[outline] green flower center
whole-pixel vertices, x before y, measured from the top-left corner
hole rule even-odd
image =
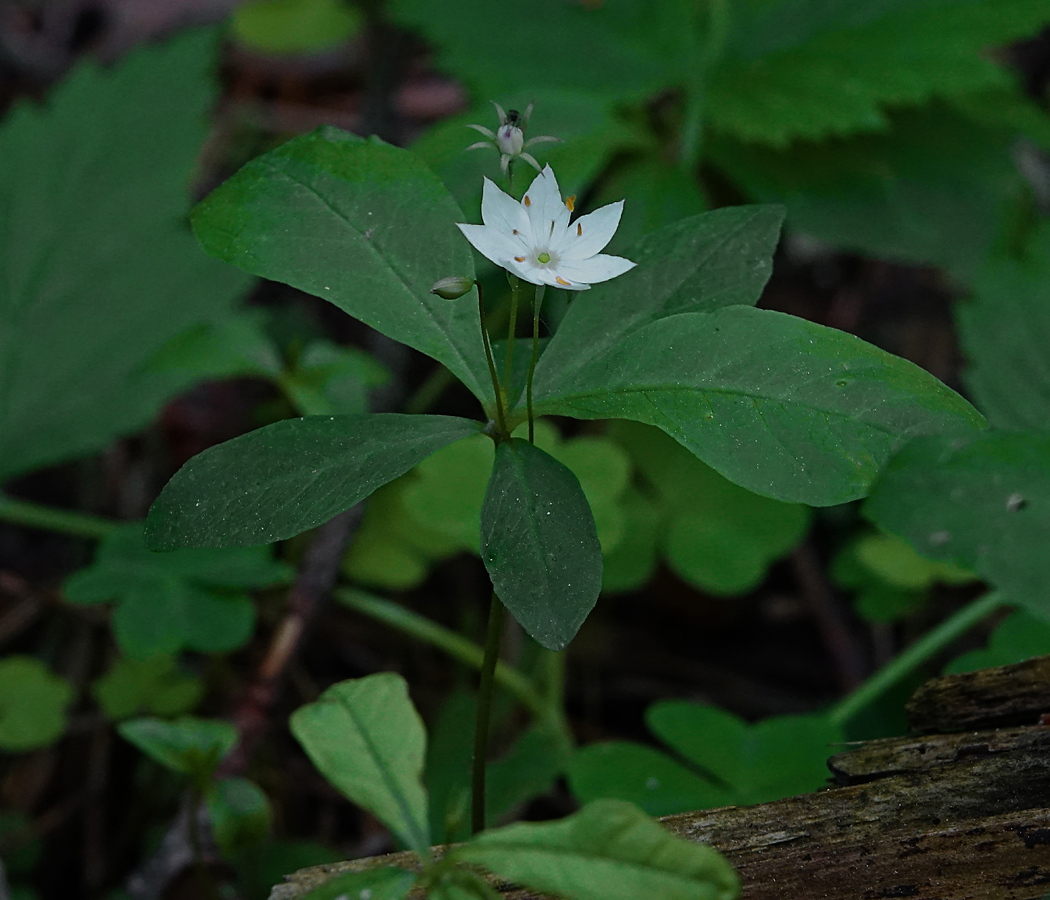
[[[537,257],[538,262],[542,264],[546,264],[550,262],[551,258],[550,254],[545,251],[540,253]]]

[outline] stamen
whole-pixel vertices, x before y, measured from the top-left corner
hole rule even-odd
[[[552,220],[550,229],[549,233],[549,237],[552,237],[555,225],[555,220]]]
[[[515,261],[521,263],[525,261],[525,257],[523,256],[517,256],[519,257],[514,257]]]
[[[577,234],[578,236],[582,236],[582,224],[578,222],[577,225]]]
[[[531,201],[528,195],[526,195],[523,202],[526,207],[530,207],[531,205]]]
[[[518,235],[520,233],[519,230],[515,229],[513,229],[512,232],[514,235]]]
[[[570,212],[574,211],[574,207],[575,195],[570,195],[567,199],[565,204]]]
[[[567,281],[559,276],[556,276],[556,281],[560,284],[566,286],[571,286],[569,281]]]

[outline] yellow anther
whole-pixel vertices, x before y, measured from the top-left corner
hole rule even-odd
[[[567,281],[559,276],[556,276],[556,281],[560,284],[566,286],[570,286],[570,282]]]
[[[567,199],[565,204],[571,213],[574,209],[575,195],[570,195]]]
[[[523,202],[526,207],[530,207],[531,205],[531,201],[528,195],[526,195]]]
[[[523,256],[517,256],[519,257],[514,257],[515,261],[519,262],[520,263],[525,261],[525,257]]]
[[[578,222],[577,225],[577,234],[578,236],[582,236],[582,224]]]
[[[514,235],[518,235],[520,233],[519,230],[515,229],[514,228],[512,232]]]

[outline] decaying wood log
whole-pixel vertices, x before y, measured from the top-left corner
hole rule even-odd
[[[986,727],[1019,716],[1032,723],[1050,706],[1050,664],[1050,657],[1015,666],[936,679],[919,689],[909,709],[917,726],[926,729],[934,722],[946,730],[958,732],[962,722],[982,724],[985,730],[887,739],[855,745],[828,760],[834,786],[814,793],[751,807],[731,807],[666,817],[661,821],[678,835],[717,847],[740,872],[746,900],[874,900],[905,897],[920,900],[1038,900],[1050,891],[1050,727],[1034,724],[1005,728]],[[302,870],[274,889],[271,900],[295,900],[340,872],[366,869],[377,860],[360,860]],[[494,882],[508,900],[525,900],[533,895]],[[411,853],[382,858],[386,864],[413,865]],[[1009,681],[1018,678],[1018,699],[1010,700]],[[943,698],[941,709],[932,698]]]
[[[909,725],[913,731],[920,733],[940,733],[986,728],[1036,724],[1042,715],[1050,713],[1050,657],[1038,657],[1015,665],[982,670],[932,679],[919,688],[909,702],[907,709]]]

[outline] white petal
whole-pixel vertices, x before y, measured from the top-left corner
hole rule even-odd
[[[457,226],[475,249],[488,259],[500,266],[506,267],[505,260],[521,254],[511,238],[500,231],[485,225],[478,225],[457,223]]]
[[[539,276],[540,269],[533,265],[518,263],[513,256],[503,265],[506,269],[516,275],[523,280],[537,285],[546,283]]]
[[[558,274],[572,282],[593,284],[606,281],[623,274],[633,268],[637,264],[624,258],[603,254],[598,254],[585,260],[575,261],[562,261],[558,268]]]
[[[558,184],[552,169],[548,164],[534,179],[530,187],[525,193],[522,204],[525,208],[532,226],[533,246],[539,248],[546,248],[551,245],[552,235],[559,234],[559,226],[563,231],[569,217],[569,212],[562,200]]]
[[[565,261],[578,261],[586,259],[600,252],[611,240],[619,224],[623,207],[623,200],[604,206],[589,214],[581,217],[568,229],[566,241],[556,248]]]
[[[531,230],[529,220],[525,211],[514,198],[505,193],[486,177],[484,181],[481,214],[484,224],[501,232],[514,242],[517,249],[515,255],[522,255],[529,252],[531,245],[529,241]]]

